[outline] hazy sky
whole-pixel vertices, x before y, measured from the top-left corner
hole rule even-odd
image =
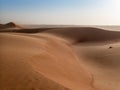
[[[12,21],[17,23],[26,24],[63,24],[88,25],[120,25],[120,0],[0,0],[0,23],[6,23]]]

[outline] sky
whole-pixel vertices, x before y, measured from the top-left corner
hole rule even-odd
[[[54,24],[61,25],[120,25],[120,0],[0,0],[0,23],[14,22],[22,24]]]

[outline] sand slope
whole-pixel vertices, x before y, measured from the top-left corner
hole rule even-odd
[[[0,88],[3,90],[7,90],[6,88],[13,90],[38,90],[36,89],[45,90],[70,90],[68,89],[75,90],[95,90],[95,88],[93,84],[91,75],[88,70],[87,72],[84,67],[84,66],[81,62],[77,57],[74,51],[69,46],[65,44],[65,41],[61,39],[54,36],[41,34],[39,37],[36,35],[31,35],[8,33],[1,33],[0,36],[0,42],[1,40],[0,49],[0,62],[1,70]]]
[[[84,58],[82,59],[84,63],[85,65],[86,63],[86,67],[87,65],[89,72],[90,70],[92,74],[93,74],[95,86],[97,86],[101,89],[99,90],[119,90],[120,88],[120,77],[119,79],[120,73],[120,43],[115,43],[103,44],[105,45],[101,44],[97,44],[93,43],[95,44],[81,44],[83,45],[79,44],[74,46],[75,50],[76,50],[79,57],[80,58]],[[108,48],[111,47],[113,48]]]
[[[82,60],[85,65],[87,69],[87,70],[91,72],[94,78],[94,85],[98,87],[101,90],[119,90],[120,88],[120,77],[119,79],[120,73],[120,37],[120,32],[110,31],[105,30],[96,28],[83,27],[81,28],[71,28],[57,29],[46,31],[48,33],[55,34],[53,35],[59,36],[66,39],[71,43],[72,43],[72,46],[74,46],[74,50],[76,50],[77,54],[80,59],[82,58]]]

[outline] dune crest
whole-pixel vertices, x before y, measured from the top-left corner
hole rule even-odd
[[[120,41],[120,32],[118,31],[114,32],[116,31],[111,31],[97,28],[89,27],[72,27],[68,28],[58,28],[50,30],[45,31],[45,33],[48,33],[59,36],[60,37],[62,37],[68,40],[72,43],[83,43],[81,42],[85,43],[88,42],[93,42],[91,43],[96,42],[94,43],[98,42],[102,42],[113,41],[118,41],[116,40]]]

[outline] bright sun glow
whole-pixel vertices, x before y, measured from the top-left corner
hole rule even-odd
[[[110,0],[110,4],[107,5],[109,5],[109,9],[112,11],[120,14],[120,0]]]

